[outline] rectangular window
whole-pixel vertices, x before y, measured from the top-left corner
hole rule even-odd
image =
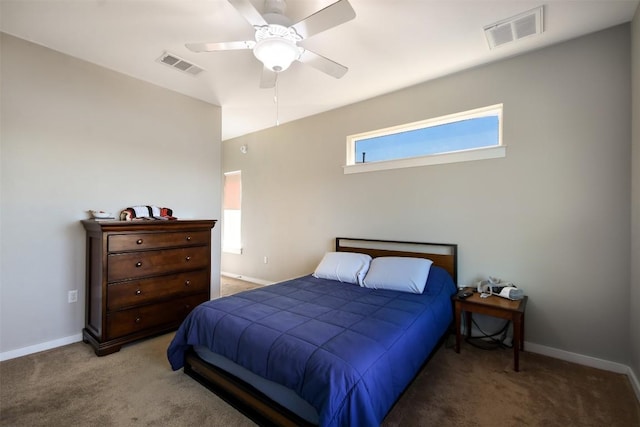
[[[235,171],[224,174],[223,203],[223,228],[222,232],[223,252],[242,254],[241,235],[241,197],[242,193],[241,176],[241,171]]]
[[[344,173],[349,173],[447,163],[501,157],[506,156],[502,140],[502,104],[492,106],[369,132],[347,137],[347,161]]]

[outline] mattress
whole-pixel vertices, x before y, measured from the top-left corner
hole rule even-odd
[[[450,275],[441,268],[432,266],[423,294],[370,289],[344,283],[307,276],[204,303],[194,309],[181,325],[167,351],[172,368],[176,370],[184,366],[184,354],[190,347],[205,348],[254,374],[293,392],[316,410],[318,424],[322,426],[379,425],[447,330],[453,318],[451,299],[456,290]]]

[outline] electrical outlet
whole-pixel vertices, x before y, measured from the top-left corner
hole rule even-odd
[[[68,303],[73,303],[77,302],[78,295],[78,291],[76,290],[70,290],[72,291],[68,291]]]
[[[268,257],[266,256],[265,255],[263,260],[264,264],[267,264],[268,262]]]

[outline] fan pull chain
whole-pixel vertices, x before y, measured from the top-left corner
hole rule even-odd
[[[276,109],[276,126],[279,126],[279,113],[278,92],[278,74],[277,72],[275,77],[274,94],[274,101]]]

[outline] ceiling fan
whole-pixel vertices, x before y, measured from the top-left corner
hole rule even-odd
[[[271,88],[275,86],[278,73],[287,70],[293,61],[298,61],[311,66],[335,78],[340,78],[347,72],[348,68],[331,60],[298,45],[299,42],[313,35],[344,23],[356,17],[355,12],[347,0],[340,0],[324,8],[302,20],[292,25],[289,19],[285,16],[286,4],[284,0],[265,0],[264,13],[260,13],[249,0],[228,0],[236,9],[255,29],[255,40],[209,43],[192,43],[186,44],[187,48],[195,52],[210,52],[215,51],[251,49],[254,54],[264,65],[260,84],[261,88]]]

